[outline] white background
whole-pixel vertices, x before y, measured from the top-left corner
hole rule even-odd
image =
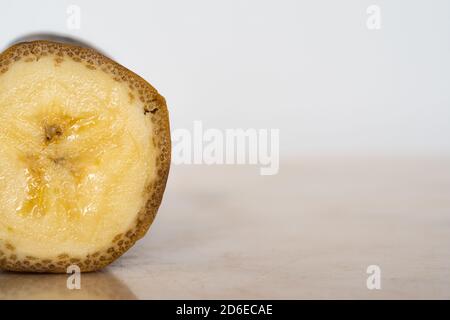
[[[281,132],[281,154],[286,156],[307,153],[376,153],[439,154],[450,153],[450,1],[442,0],[424,1],[299,0],[263,1],[259,0],[229,1],[200,0],[184,1],[91,1],[32,1],[2,0],[0,12],[0,45],[3,49],[13,40],[30,32],[52,31],[78,37],[94,44],[122,64],[144,77],[166,97],[170,110],[172,128],[191,128],[193,120],[203,120],[205,128],[279,128]],[[72,31],[67,28],[67,7],[73,3],[81,8],[81,29]],[[377,4],[381,9],[381,30],[369,30],[366,26],[367,17],[366,8]]]

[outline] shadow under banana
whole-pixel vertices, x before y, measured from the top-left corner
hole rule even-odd
[[[44,299],[67,300],[86,300],[102,300],[119,299],[128,300],[137,299],[131,290],[123,282],[107,271],[93,273],[81,273],[81,289],[68,289],[67,282],[70,274],[42,274],[22,273],[0,272],[0,300],[11,300],[18,299],[25,300]]]

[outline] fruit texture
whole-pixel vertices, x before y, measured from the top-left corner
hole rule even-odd
[[[106,266],[121,255],[146,233],[155,216],[162,199],[170,165],[170,137],[168,115],[165,101],[151,85],[129,70],[91,49],[45,41],[19,43],[0,54],[0,268],[15,271],[48,272],[65,272],[69,265],[76,264],[84,271],[93,271]]]

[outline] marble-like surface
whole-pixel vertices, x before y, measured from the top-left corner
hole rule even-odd
[[[101,272],[81,275],[81,290],[66,290],[66,275],[44,275],[0,273],[0,299],[29,298],[52,298],[69,299],[88,298],[125,299],[196,298],[277,299],[316,298],[371,299],[388,298],[450,298],[450,158],[401,158],[377,157],[329,158],[324,157],[282,161],[279,174],[275,176],[260,176],[256,166],[176,166],[172,169],[164,201],[157,217],[147,236],[115,263]],[[368,290],[366,286],[366,267],[374,264],[381,267],[381,290]]]

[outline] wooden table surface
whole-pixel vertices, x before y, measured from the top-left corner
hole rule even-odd
[[[44,275],[0,273],[0,299],[60,298],[185,299],[207,298],[212,299],[301,299],[326,298],[335,299],[450,298],[450,158],[373,156],[369,157],[309,157],[294,159],[282,159],[279,174],[274,176],[261,176],[256,166],[173,166],[163,204],[147,236],[115,263],[101,272],[81,275],[81,290],[67,290],[66,284],[67,275]],[[368,290],[366,285],[368,265],[378,265],[381,269],[381,290]]]

